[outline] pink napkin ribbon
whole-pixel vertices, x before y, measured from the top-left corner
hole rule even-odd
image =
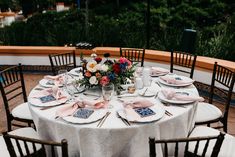
[[[105,108],[107,106],[108,102],[99,100],[94,101],[92,100],[82,100],[84,101],[80,101],[74,102],[62,107],[63,108],[59,108],[56,112],[56,117],[64,117],[73,115],[79,108],[89,108],[98,109]]]
[[[182,93],[178,92],[178,94],[175,90],[169,89],[162,89],[161,91],[164,96],[169,100],[173,100],[188,101],[204,101],[204,98],[203,97],[195,96],[186,95]]]
[[[151,74],[154,75],[161,74],[165,74],[169,73],[169,71],[165,69],[158,67],[151,67]]]
[[[169,84],[179,85],[184,84],[189,84],[194,82],[194,80],[186,80],[188,81],[184,80],[176,80],[174,77],[170,76],[164,76],[160,77],[160,79],[168,83]]]
[[[154,105],[153,103],[148,100],[143,99],[139,99],[139,100],[132,101],[128,101],[123,103],[124,107],[124,113],[126,117],[129,121],[135,121],[141,118],[134,110],[134,108],[139,108],[150,107]]]
[[[63,89],[61,89],[56,85],[51,88],[46,90],[48,93],[53,95],[53,97],[54,95],[57,100],[58,100],[62,99],[67,98],[67,97],[63,91],[61,90]]]
[[[127,101],[123,103],[124,107],[127,108],[141,108],[153,106],[154,104],[148,100],[144,99],[139,99],[137,100]]]
[[[44,79],[51,80],[53,80],[55,85],[62,85],[64,83],[64,79],[62,75],[53,76],[49,75],[44,76]]]

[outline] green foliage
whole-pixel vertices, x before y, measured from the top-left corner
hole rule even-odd
[[[0,28],[0,44],[9,45],[34,45],[38,46],[45,45],[52,46],[85,41],[92,43],[96,46],[107,46],[144,48],[146,44],[146,11],[147,5],[146,1],[138,0],[118,0],[114,1],[110,0],[89,0],[89,10],[85,11],[85,2],[81,1],[82,10],[76,9],[58,13],[53,11],[48,12],[44,14],[36,14],[25,22],[17,22],[8,27]],[[203,1],[197,0],[192,1],[186,0],[152,0],[150,9],[151,13],[150,20],[150,49],[166,50],[168,51],[172,49],[180,50],[180,45],[183,29],[190,28],[197,30],[196,54],[231,60],[235,61],[235,17],[234,10],[235,2],[218,0]],[[55,3],[57,0],[36,0],[41,8],[45,8]],[[16,5],[18,0],[14,0],[8,1],[4,0],[0,0],[0,7],[2,4],[13,5],[12,1]],[[65,0],[65,4],[76,3],[72,0]],[[86,20],[87,15],[88,19]]]

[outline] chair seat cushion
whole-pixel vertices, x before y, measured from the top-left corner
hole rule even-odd
[[[205,122],[217,119],[221,117],[222,115],[222,113],[220,109],[213,105],[208,103],[202,102],[198,103],[198,105],[196,115],[196,120],[195,118],[196,123]]]
[[[0,136],[0,148],[1,156],[6,157],[10,157],[10,155],[7,149],[7,147],[4,140],[3,136]]]
[[[228,134],[225,134],[225,137],[223,142],[218,156],[221,157],[230,157],[234,156],[235,152],[235,137]],[[198,127],[194,128],[189,137],[199,137],[212,136],[219,135],[220,131],[209,127],[203,126],[196,126]],[[207,151],[206,156],[210,156],[211,153],[213,149],[215,142],[215,140],[211,140],[208,147]],[[199,144],[198,156],[199,155],[201,155],[205,144],[207,142],[203,141]],[[196,143],[191,142],[189,145],[189,151],[192,152],[193,152],[194,148]]]
[[[21,128],[7,133],[20,136],[32,138],[39,139],[39,137],[37,133],[34,129],[30,127],[25,127],[27,128]],[[7,147],[4,140],[3,136],[0,136],[0,154],[1,154],[0,156],[5,157],[10,157],[10,155],[8,151]],[[14,141],[13,144],[15,148],[16,151],[17,149],[17,147]],[[31,150],[33,150],[31,146],[30,148],[30,152],[34,152]],[[38,151],[41,147],[37,146],[39,147],[36,147]],[[23,143],[20,143],[22,147],[24,147]],[[17,156],[20,156],[18,153]],[[25,153],[24,149],[23,150]]]
[[[12,115],[15,117],[29,120],[32,120],[32,118],[29,108],[28,103],[24,103],[22,104],[21,104],[15,107],[12,111]]]

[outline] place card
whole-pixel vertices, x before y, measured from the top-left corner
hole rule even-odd
[[[147,107],[145,108],[140,108],[134,109],[136,113],[137,113],[143,118],[144,117],[151,116],[156,114],[153,110]]]
[[[82,108],[78,110],[74,113],[73,117],[82,118],[82,119],[86,119],[90,117],[93,112],[94,114],[94,110]]]
[[[40,99],[42,103],[46,103],[49,102],[54,101],[57,99],[52,95],[49,95],[45,96],[38,98]]]

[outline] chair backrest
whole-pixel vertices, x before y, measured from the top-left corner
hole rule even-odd
[[[19,136],[15,135],[7,134],[9,133],[4,133],[3,136],[8,150],[11,157],[19,157],[31,156],[32,154],[35,156],[44,156],[44,157],[48,155],[49,156],[54,157],[58,156],[57,151],[55,150],[58,150],[61,146],[61,153],[62,157],[68,157],[68,147],[67,140],[63,139],[59,144],[59,142],[49,141],[42,140],[24,137]],[[49,149],[49,153],[47,155],[46,151],[47,153]]]
[[[180,149],[183,153],[185,157],[188,156],[194,156],[199,155],[203,157],[204,157],[206,153],[208,157],[208,147],[210,143],[215,143],[213,148],[211,151],[210,157],[217,157],[219,153],[220,149],[224,139],[224,134],[222,133],[219,134],[221,135],[203,137],[199,137],[181,138],[175,139],[159,140],[155,140],[155,138],[149,138],[149,149],[150,157],[156,157],[156,144],[161,144],[161,145],[163,149],[164,157],[168,157],[169,155],[167,154],[172,153],[174,153],[174,156],[177,157],[179,156],[179,151]],[[169,153],[168,148],[170,144],[174,144],[175,147],[174,152],[170,152]],[[198,151],[201,150],[202,150],[202,152]],[[190,146],[190,150],[189,148]]]
[[[75,51],[70,52],[57,54],[49,54],[49,58],[52,70],[53,75],[57,75],[58,71],[62,69],[72,70],[70,69],[75,68],[76,68],[76,60]]]
[[[171,54],[171,62],[170,71],[173,72],[174,70],[179,71],[181,72],[190,74],[190,78],[194,78],[193,77],[195,66],[197,56],[195,55],[184,52],[178,51],[173,51],[172,49]],[[179,66],[184,68],[178,68],[175,66]]]
[[[143,68],[144,64],[145,50],[146,49],[138,49],[124,48],[120,48],[120,56],[123,57],[127,58],[128,59],[133,63],[140,63]]]
[[[180,49],[181,51],[193,54],[195,53],[195,49],[196,37],[197,33],[196,30],[190,29],[184,29],[183,35],[181,40]]]
[[[13,119],[12,115],[11,114],[10,107],[9,107],[11,103],[15,103],[15,101],[19,99],[16,98],[19,96],[23,96],[24,103],[25,102],[27,102],[27,96],[25,86],[24,79],[22,71],[22,67],[20,63],[18,66],[13,66],[6,69],[0,72],[0,77],[1,79],[0,84],[0,88],[2,96],[7,117],[8,126],[8,130],[11,130],[11,122]]]
[[[215,90],[217,90],[221,93],[219,94],[216,95],[221,98],[225,101],[224,117],[227,121],[229,106],[230,106],[231,98],[235,81],[235,72],[221,65],[217,64],[217,62],[215,62],[212,76],[211,88],[210,90],[209,103],[213,103],[213,101],[215,97]],[[222,86],[223,86],[225,90],[221,89]],[[219,89],[218,85],[222,85]]]

